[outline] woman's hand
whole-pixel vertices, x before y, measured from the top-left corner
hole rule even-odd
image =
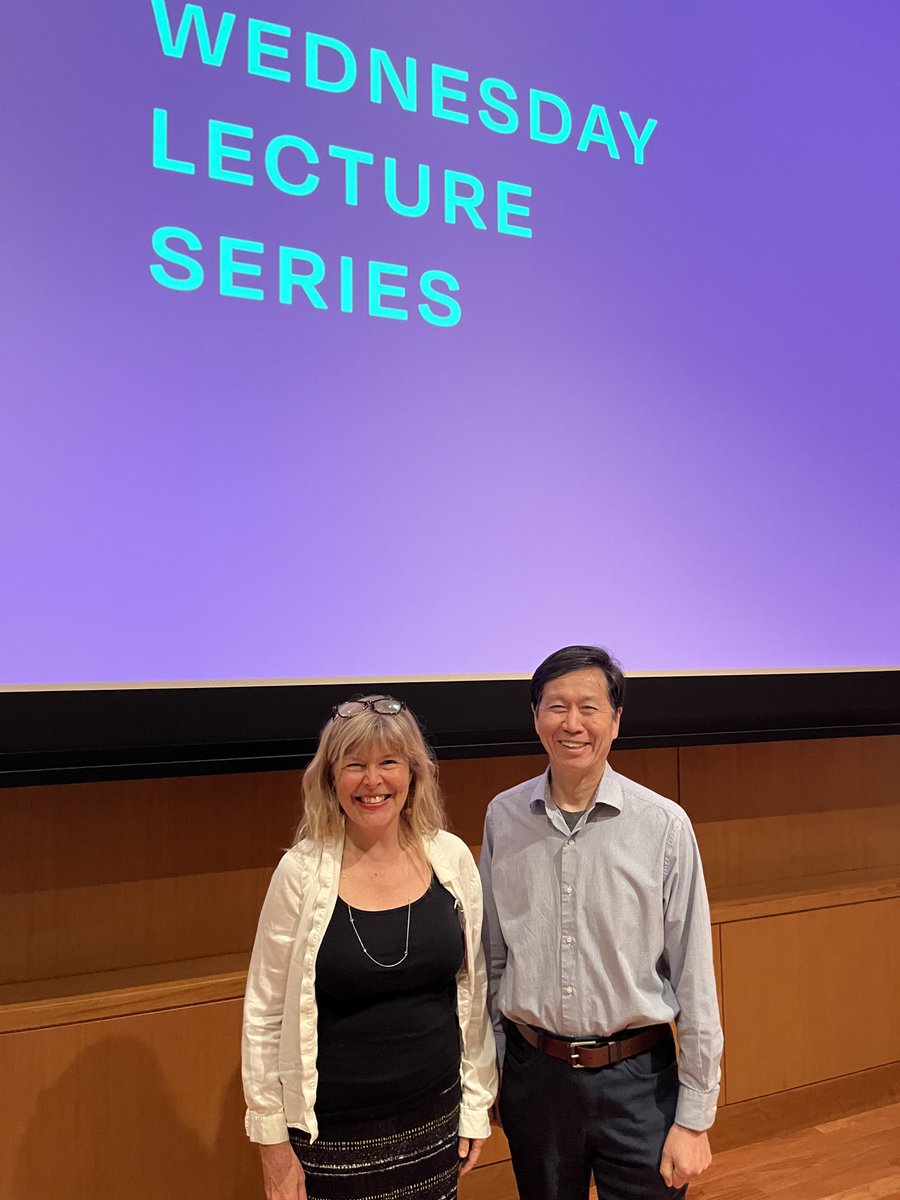
[[[266,1200],[307,1200],[304,1172],[289,1142],[259,1146],[262,1165]]]
[[[475,1166],[480,1156],[482,1147],[486,1139],[478,1138],[469,1139],[461,1136],[458,1143],[458,1153],[461,1161],[459,1175],[463,1176]]]

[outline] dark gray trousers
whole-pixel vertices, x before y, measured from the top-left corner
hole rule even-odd
[[[687,1188],[669,1189],[658,1172],[664,1141],[674,1119],[678,1085],[674,1046],[671,1039],[620,1063],[597,1069],[576,1069],[531,1047],[509,1022],[499,1105],[503,1128],[509,1142],[520,1200],[587,1200],[591,1173],[595,1178],[599,1200],[674,1200],[685,1195]]]

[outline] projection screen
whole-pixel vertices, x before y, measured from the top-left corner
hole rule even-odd
[[[900,166],[895,130],[900,9],[887,2],[734,6],[706,1],[608,0],[437,5],[355,0],[186,4],[172,0],[72,5],[54,1],[7,11],[3,24],[4,266],[1,681],[10,753],[51,752],[75,739],[70,724],[89,720],[85,686],[179,696],[173,743],[197,708],[237,688],[252,714],[246,730],[208,713],[188,742],[287,739],[298,702],[310,738],[334,680],[414,681],[425,706],[467,704],[445,681],[515,680],[564,642],[609,644],[630,672],[653,677],[854,671],[847,706],[872,686],[887,698],[861,722],[884,725],[891,672],[873,686],[867,671],[897,667],[898,201]],[[270,727],[255,714],[300,683],[309,690]],[[96,729],[90,745],[143,744],[144,733]],[[511,720],[483,698],[484,722],[502,732]]]

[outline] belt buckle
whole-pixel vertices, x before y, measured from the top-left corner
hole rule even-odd
[[[580,1057],[578,1048],[592,1048],[596,1047],[598,1043],[597,1039],[585,1039],[587,1040],[573,1041],[568,1043],[569,1047],[569,1065],[574,1069],[585,1069],[584,1065],[579,1061]]]

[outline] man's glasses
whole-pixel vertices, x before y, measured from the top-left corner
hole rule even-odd
[[[338,717],[346,719],[360,714],[370,709],[377,713],[389,715],[396,715],[406,708],[405,701],[387,697],[367,700],[351,700],[335,706],[332,711],[333,717]]]

